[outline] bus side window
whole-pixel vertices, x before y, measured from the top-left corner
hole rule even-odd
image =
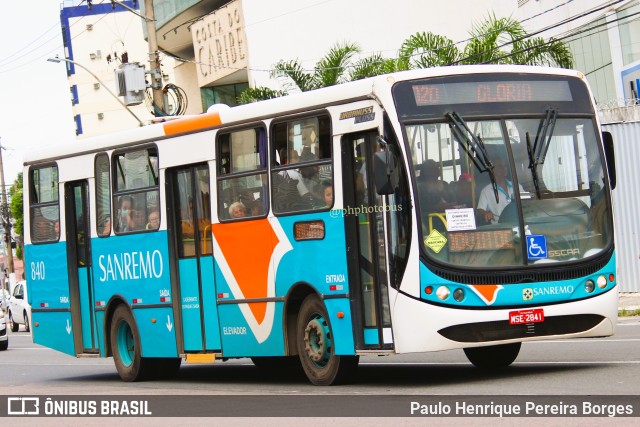
[[[111,211],[110,188],[110,180],[109,159],[107,153],[99,153],[95,159],[95,174],[96,196],[96,220],[97,234],[101,237],[108,236],[111,232]]]
[[[316,210],[329,208],[331,204],[327,205],[324,193],[325,188],[333,186],[330,120],[329,116],[323,115],[287,121],[275,124],[272,129],[272,144],[271,148],[274,170],[271,175],[273,204],[275,213],[285,213]]]
[[[266,170],[267,162],[266,133],[263,128],[251,128],[218,135],[217,143],[218,155],[220,160],[218,172],[218,192],[219,196],[218,209],[218,215],[223,220],[233,220],[247,218],[263,217],[268,212],[266,195],[268,186]]]
[[[113,182],[114,186],[113,192],[114,214],[112,226],[116,234],[155,230],[147,227],[149,215],[154,210],[160,210],[159,201],[158,156],[157,148],[154,146],[127,152],[115,153],[112,157]]]
[[[59,215],[58,170],[56,165],[52,165],[30,169],[30,194],[29,199],[30,203],[31,231],[31,239],[33,243],[46,242],[52,242],[56,241],[60,238]]]

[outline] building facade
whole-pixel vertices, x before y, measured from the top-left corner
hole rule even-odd
[[[569,45],[575,59],[575,67],[585,73],[591,85],[598,104],[605,109],[637,103],[640,77],[640,1],[636,0],[568,0],[518,0],[518,7],[514,17],[522,21],[529,32],[541,31],[540,36],[559,38]]]
[[[124,63],[139,63],[148,69],[149,48],[143,33],[143,20],[122,6],[112,7],[110,2],[88,6],[86,1],[81,4],[77,1],[63,3],[60,15],[66,58],[71,61],[66,63],[70,86],[70,93],[78,139],[109,133],[140,125],[134,115],[144,122],[154,118],[145,102],[129,107],[133,115],[117,99],[118,87],[114,72]],[[173,60],[162,68],[164,81],[169,82],[173,73]],[[135,9],[139,8],[138,2],[124,1],[125,6]]]
[[[491,16],[516,18],[530,34],[547,39],[554,36],[568,44],[575,60],[575,67],[585,73],[591,84],[597,101],[603,108],[637,102],[640,77],[640,0],[493,0],[434,2],[423,2],[412,0],[351,0],[347,2],[303,0],[149,0],[120,2],[146,15],[145,4],[153,4],[155,27],[161,58],[163,79],[182,88],[188,101],[184,114],[199,114],[215,103],[236,104],[238,95],[248,87],[264,86],[279,90],[290,89],[285,80],[273,78],[270,71],[279,60],[298,60],[306,70],[313,70],[318,60],[338,43],[355,42],[362,48],[362,57],[378,53],[387,58],[395,57],[403,41],[415,33],[428,31],[451,38],[462,49],[472,28]],[[129,62],[139,62],[148,67],[148,46],[144,21],[121,6],[106,3],[62,8],[61,17],[68,58],[86,65],[109,87],[115,88],[114,71],[122,63],[122,53],[127,52]],[[68,64],[77,128],[80,137],[110,132],[138,125],[133,117],[89,75]],[[141,104],[130,108],[146,122],[152,118],[148,105]]]

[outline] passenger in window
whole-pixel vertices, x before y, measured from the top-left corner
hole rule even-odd
[[[153,209],[150,213],[148,218],[148,222],[146,226],[146,229],[151,230],[155,230],[159,229],[160,221],[160,214],[158,210],[157,209]]]
[[[514,195],[513,183],[507,179],[507,172],[506,163],[504,159],[498,157],[494,161],[494,174],[498,192],[498,200],[496,203],[495,191],[491,183],[484,187],[480,194],[478,202],[478,214],[485,222],[493,224],[498,223],[501,214],[505,207],[512,202]],[[519,186],[519,191],[524,192],[523,186]]]
[[[52,240],[50,235],[52,229],[52,225],[49,220],[44,217],[40,211],[40,209],[36,209],[33,215],[33,232],[34,240],[37,241]]]
[[[323,200],[326,207],[331,207],[333,203],[333,187],[331,183],[332,182],[324,181],[322,185],[322,190]]]
[[[59,221],[55,221],[54,224],[54,231],[55,235],[54,236],[55,238],[59,238],[60,236],[60,225]]]
[[[241,202],[238,201],[231,204],[229,208],[229,214],[232,219],[245,218],[247,215],[247,209],[245,205]]]
[[[309,161],[316,160],[317,158],[312,152],[310,146],[307,146],[303,147],[302,152],[300,156],[301,161]]]
[[[111,233],[111,221],[108,217],[102,229],[102,235],[107,236]]]
[[[291,169],[280,172],[280,175],[284,177],[286,181],[298,180],[296,185],[299,195],[303,196],[309,193],[309,190],[305,183],[301,174],[298,169]],[[282,149],[280,155],[281,164],[284,165],[288,164],[286,149]]]
[[[297,150],[291,150],[289,162],[292,163],[297,163],[300,161],[299,156]]]
[[[133,231],[137,231],[144,230],[146,222],[145,217],[146,219],[144,211],[138,210],[132,210],[131,213],[131,219],[132,217],[131,226],[131,230]]]
[[[121,196],[119,199],[118,220],[117,229],[119,232],[123,232],[132,231],[134,226],[133,219],[132,211],[133,207],[133,199],[129,196]]]
[[[454,186],[455,203],[457,204],[457,207],[465,207],[469,208],[473,207],[473,184],[471,175],[468,173],[462,173],[459,177],[457,182],[449,184]]]
[[[445,209],[453,207],[448,198],[448,185],[445,181],[441,180],[441,169],[438,163],[432,159],[428,159],[422,164],[416,167],[419,172],[417,181],[421,204],[422,209],[426,212],[444,212]]]

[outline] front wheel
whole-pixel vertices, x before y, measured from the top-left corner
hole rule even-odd
[[[492,369],[505,368],[514,362],[518,355],[521,347],[521,343],[515,343],[482,347],[465,348],[464,351],[469,361],[475,366],[482,369]]]
[[[150,362],[142,357],[141,347],[139,334],[136,323],[130,310],[124,305],[121,305],[116,308],[112,318],[110,335],[114,361],[118,373],[123,381],[131,382],[144,380],[151,369]]]
[[[4,351],[8,349],[8,347],[9,341],[7,336],[7,339],[3,341],[0,341],[0,351]]]
[[[19,324],[14,321],[13,318],[12,314],[10,312],[9,317],[9,319],[11,327],[11,331],[14,332],[18,332],[19,328]]]
[[[304,372],[310,381],[316,385],[332,385],[342,383],[348,380],[350,376],[354,374],[358,364],[358,356],[341,356],[335,355],[335,349],[331,327],[325,307],[321,300],[315,295],[310,295],[302,303],[297,323],[297,336],[296,343],[299,356]]]

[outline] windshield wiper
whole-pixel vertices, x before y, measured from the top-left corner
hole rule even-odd
[[[551,140],[557,119],[557,115],[558,113],[556,109],[549,107],[546,110],[546,117],[540,121],[535,140],[532,146],[528,131],[526,134],[527,148],[529,160],[529,169],[531,169],[532,176],[537,198],[540,198],[540,191],[537,170],[537,166],[544,163]]]
[[[456,111],[444,114],[450,122],[449,125],[451,130],[458,142],[480,172],[488,172],[494,192],[497,204],[499,201],[499,196],[498,189],[493,169],[494,167],[490,159],[484,143],[480,135],[475,135],[469,128],[465,121]]]

